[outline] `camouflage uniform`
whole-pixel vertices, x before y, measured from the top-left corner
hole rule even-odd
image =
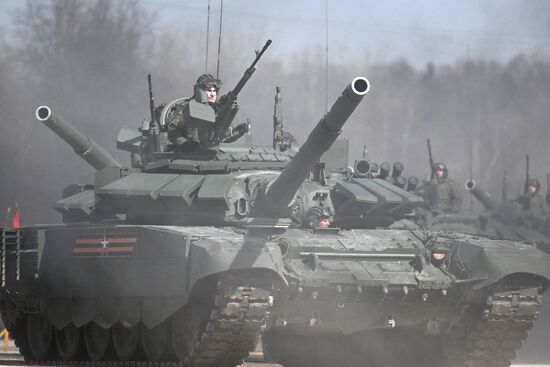
[[[182,99],[177,103],[172,104],[166,118],[166,126],[168,133],[168,137],[177,150],[193,151],[208,145],[208,142],[211,131],[210,126],[204,128],[192,127],[188,126],[183,116],[183,112],[191,99],[201,103],[210,105],[216,114],[217,112],[215,104],[209,103],[205,92],[213,86],[218,90],[221,85],[221,81],[208,74],[203,74],[197,80],[194,86],[194,93],[192,97]]]
[[[448,171],[445,165],[441,163],[434,164],[434,173],[436,168],[444,170],[444,176],[440,178],[435,177],[425,185],[421,194],[428,203],[430,210],[436,214],[447,213],[458,213],[461,209],[463,197],[456,183],[452,179],[448,178]]]
[[[550,209],[546,200],[540,192],[540,182],[536,179],[530,179],[527,186],[534,186],[536,189],[534,193],[526,193],[522,199],[526,213],[526,218],[529,225],[535,228],[541,228],[547,225],[550,214]]]

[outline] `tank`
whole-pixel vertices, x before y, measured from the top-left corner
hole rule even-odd
[[[472,196],[478,200],[486,211],[479,218],[480,228],[483,231],[490,232],[495,235],[504,238],[521,240],[536,244],[540,248],[549,253],[550,253],[550,234],[542,229],[533,227],[528,225],[529,221],[525,216],[526,215],[520,203],[510,202],[499,202],[492,198],[489,193],[478,186],[474,180],[467,180],[465,186]]]
[[[357,170],[348,168],[347,142],[337,139],[347,120],[371,87],[366,79],[359,76],[350,83],[297,152],[288,143],[264,147],[235,147],[217,143],[199,151],[181,153],[171,148],[162,130],[164,112],[147,128],[120,131],[117,146],[134,156],[132,167],[125,167],[45,106],[37,108],[36,117],[69,143],[96,170],[94,184],[69,186],[53,207],[63,215],[64,224],[4,228],[1,232],[1,274],[0,311],[25,360],[77,365],[233,366],[241,363],[263,332],[264,353],[285,366],[364,365],[367,360],[374,365],[507,366],[535,321],[541,305],[541,295],[550,284],[550,257],[530,243],[457,233],[407,229],[406,220],[424,202],[420,197],[372,173],[374,165],[357,161]],[[395,174],[387,175],[403,186],[402,165],[393,166]],[[209,116],[201,109],[184,112],[199,120]],[[165,106],[178,106],[179,99]],[[280,117],[275,128],[282,130]]]

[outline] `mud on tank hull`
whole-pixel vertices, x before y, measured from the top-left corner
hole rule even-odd
[[[273,285],[283,281],[281,252],[275,244],[244,237],[233,231],[208,227],[131,226],[125,225],[71,226],[63,225],[5,230],[1,231],[2,255],[0,311],[24,358],[33,361],[60,360],[76,364],[109,359],[115,365],[129,361],[161,362],[165,365],[237,365],[255,345],[271,308]]]
[[[276,294],[268,329],[263,336],[264,350],[273,360],[287,366],[329,365],[350,366],[364,365],[368,360],[375,366],[508,366],[539,313],[541,305],[541,293],[548,287],[550,279],[550,257],[529,244],[447,232],[380,230],[322,231],[291,231],[278,239],[285,259],[285,270],[289,286]],[[445,260],[439,264],[431,258],[435,252],[445,252]]]

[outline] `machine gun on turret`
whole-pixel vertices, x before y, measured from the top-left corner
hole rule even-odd
[[[260,51],[256,51],[256,56],[252,63],[234,88],[229,92],[221,97],[218,103],[218,111],[219,111],[214,124],[212,136],[209,143],[213,146],[219,145],[232,123],[238,111],[239,107],[236,101],[239,93],[254,73],[256,69],[256,64],[272,42],[271,40],[268,40]]]

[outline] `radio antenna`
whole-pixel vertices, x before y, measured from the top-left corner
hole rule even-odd
[[[469,179],[471,182],[473,178],[472,159],[472,142],[471,138],[468,139],[469,151]],[[473,195],[469,195],[470,197],[470,211],[474,210],[473,209]]]
[[[329,112],[328,111],[328,67],[329,63],[328,46],[328,0],[325,0],[325,113]]]
[[[206,38],[206,48],[205,67],[205,73],[209,72],[208,71],[208,66],[209,46],[209,36],[210,20],[211,0],[208,0],[207,19]]]
[[[218,80],[219,76],[220,56],[221,50],[221,44],[222,28],[223,8],[223,0],[220,0],[220,12],[219,31],[218,49],[217,58],[217,62],[216,77]]]

